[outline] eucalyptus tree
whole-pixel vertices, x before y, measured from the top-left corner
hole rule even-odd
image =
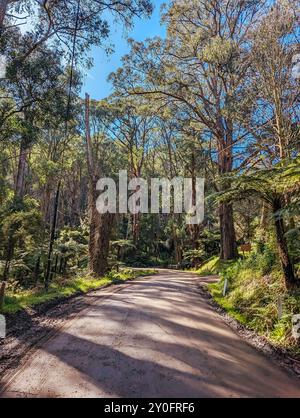
[[[150,107],[141,100],[122,100],[117,97],[110,97],[107,99],[97,103],[95,107],[91,109],[91,122],[94,127],[95,138],[99,130],[117,144],[125,158],[123,167],[118,168],[128,171],[129,180],[141,178],[145,173],[145,168],[150,151],[155,145],[157,138],[157,118]],[[140,232],[140,214],[132,214],[130,225],[131,231],[128,227],[128,234],[131,234],[135,245],[138,240]]]
[[[105,47],[104,42],[109,35],[108,13],[112,14],[115,18],[127,26],[131,26],[134,17],[149,16],[152,10],[151,2],[147,0],[122,1],[72,0],[65,2],[54,0],[44,0],[40,2],[19,0],[8,0],[0,3],[1,17],[6,14],[7,24],[2,27],[0,39],[0,54],[4,54],[7,58],[8,64],[8,73],[7,78],[9,91],[11,78],[22,86],[21,80],[16,80],[19,74],[32,72],[37,83],[33,90],[38,90],[40,85],[34,65],[40,70],[42,74],[48,71],[51,77],[57,67],[55,61],[60,60],[65,63],[71,57],[70,90],[73,86],[73,70],[75,61],[83,60],[87,66],[91,63],[88,57],[88,52],[92,45]],[[30,95],[18,107],[19,97],[14,97],[11,91],[7,92],[7,83],[0,89],[1,99],[1,116],[0,124],[5,122],[10,123],[9,119],[19,113],[28,114],[28,108],[32,107],[36,98]],[[28,24],[25,34],[12,24],[20,19]],[[49,47],[49,58],[45,55]],[[53,69],[51,69],[51,58],[53,62]]]
[[[32,52],[47,42],[55,42],[56,46],[71,48],[74,33],[75,23],[77,20],[78,34],[78,41],[76,46],[81,54],[92,45],[103,45],[103,41],[109,35],[109,15],[118,20],[127,26],[133,25],[133,19],[137,17],[149,16],[152,11],[152,3],[148,0],[70,0],[66,1],[52,0],[44,0],[40,1],[30,0],[1,0],[0,5],[0,23],[1,35],[5,36],[6,29],[12,26],[26,23],[27,32],[24,39],[27,41],[19,58],[25,59]]]
[[[299,102],[300,88],[299,80],[294,72],[294,59],[298,56],[299,30],[299,2],[291,2],[284,0],[277,0],[268,12],[253,29],[250,36],[251,48],[251,69],[250,80],[246,97],[253,110],[251,119],[245,120],[252,133],[254,140],[252,146],[255,157],[251,163],[268,168],[279,161],[293,157],[299,152],[300,140],[299,132],[300,110]],[[262,208],[262,224],[265,226],[269,209],[264,201]],[[292,215],[288,220],[291,229],[295,229],[295,220]]]
[[[19,150],[16,157],[17,165],[14,188],[14,197],[11,203],[10,212],[27,212],[24,196],[32,190],[32,185],[25,180],[30,172],[29,158],[34,144],[43,140],[45,132],[51,129],[59,130],[61,142],[65,128],[65,124],[73,115],[73,109],[71,105],[66,115],[69,85],[66,70],[57,56],[51,49],[44,46],[30,56],[26,61],[21,64],[17,62],[11,63],[7,71],[7,76],[4,82],[4,86],[8,99],[1,103],[2,115],[4,115],[2,122],[4,125],[14,114],[18,119],[18,131],[15,131],[14,143],[19,144]],[[11,261],[14,255],[17,234],[15,230],[11,228],[5,251],[5,267],[3,275],[4,281],[8,278]],[[79,77],[74,77],[74,84],[79,87]]]
[[[265,1],[217,0],[213,1],[201,0],[187,2],[173,0],[163,15],[163,20],[167,26],[167,35],[166,40],[155,38],[144,43],[131,41],[131,53],[124,58],[123,67],[111,76],[116,88],[126,94],[150,95],[157,101],[168,103],[172,102],[184,116],[195,125],[205,141],[212,144],[212,157],[218,166],[219,178],[217,189],[222,190],[231,186],[225,178],[236,166],[235,157],[242,142],[250,141],[251,135],[242,124],[250,111],[248,103],[244,99],[243,92],[247,84],[250,60],[249,32],[265,10]],[[232,205],[225,202],[220,204],[219,211],[221,234],[221,258],[225,260],[235,258],[237,254]]]
[[[299,24],[299,17],[300,9],[299,2],[293,2],[282,0],[275,2],[272,9],[261,19],[256,27],[252,30],[250,39],[252,44],[251,53],[251,80],[247,94],[253,108],[253,114],[250,121],[252,133],[256,140],[254,145],[260,152],[259,156],[264,155],[264,163],[269,167],[280,160],[293,156],[299,147],[300,93],[300,79],[293,74],[294,58],[299,52],[298,48],[300,31]]]
[[[0,105],[1,114],[0,125],[0,132],[12,116],[17,116],[19,124],[20,149],[19,156],[19,166],[15,186],[16,196],[21,197],[24,195],[24,186],[25,172],[27,161],[27,155],[38,134],[39,128],[44,128],[52,122],[61,123],[65,120],[67,116],[65,111],[68,94],[68,81],[66,75],[67,70],[63,66],[60,59],[53,50],[43,47],[30,56],[26,61],[22,63],[14,62],[8,67],[6,80],[2,83],[5,92],[5,96]]]
[[[132,25],[135,17],[149,16],[152,11],[152,3],[147,0],[104,1],[92,0],[72,0],[68,1],[48,0],[37,1],[33,0],[0,0],[0,54],[5,54],[8,64],[7,75],[0,90],[1,96],[1,122],[5,139],[14,136],[21,138],[19,160],[15,188],[15,197],[22,199],[25,192],[24,183],[28,155],[35,140],[42,129],[47,129],[45,120],[49,114],[53,115],[58,108],[57,120],[62,120],[67,124],[71,118],[70,108],[73,96],[77,93],[78,81],[75,74],[75,66],[89,66],[91,62],[88,53],[92,46],[99,46],[109,52],[112,47],[107,43],[110,27],[109,20],[113,18],[128,27]],[[8,265],[13,251],[8,249],[6,259]],[[69,139],[66,129],[60,132],[63,139]],[[68,65],[71,69],[67,81],[63,74],[68,71]],[[24,23],[28,24],[22,32],[18,27]],[[51,234],[50,247],[54,238],[55,226]],[[49,266],[51,262],[50,256],[53,249],[49,248]],[[10,240],[9,248],[13,249],[13,240]],[[14,118],[18,123],[11,123]],[[4,277],[9,273],[7,268]],[[53,108],[49,113],[49,107]]]

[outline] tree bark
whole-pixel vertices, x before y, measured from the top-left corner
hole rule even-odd
[[[221,234],[221,249],[220,258],[225,261],[235,259],[237,258],[238,254],[236,242],[235,231],[233,217],[233,212],[232,205],[225,203],[221,203],[219,207],[220,226]]]
[[[234,223],[233,216],[233,209],[230,203],[222,202],[219,207],[220,230],[221,236],[221,241],[220,245],[221,247],[220,256],[221,260],[227,261],[229,260],[236,259],[238,256]],[[233,161],[232,148],[233,144],[232,135],[232,122],[228,120],[227,124],[228,128],[225,136],[220,137],[218,141],[218,155],[219,173],[221,177],[228,175],[232,171]],[[222,190],[226,191],[230,186],[225,178],[224,184],[222,184]]]
[[[37,286],[39,281],[40,269],[40,265],[41,257],[39,256],[36,262],[35,267],[34,274],[34,278],[35,286]]]
[[[22,199],[24,197],[25,185],[25,179],[27,163],[27,157],[29,149],[28,148],[27,144],[27,140],[25,137],[21,142],[20,147],[20,151],[19,158],[17,175],[15,189],[15,197],[18,198]]]
[[[97,211],[95,203],[90,209],[90,234],[89,257],[89,270],[93,273],[97,275],[102,276],[106,274],[109,268],[108,261],[109,252],[110,246],[110,238],[114,219],[113,214],[108,214],[110,213],[100,215]]]
[[[4,282],[1,284],[0,291],[0,312],[3,312],[4,304],[5,292],[6,282]]]
[[[266,229],[268,224],[269,210],[268,206],[266,202],[263,202],[262,210],[261,211],[260,228],[265,229]]]
[[[174,245],[175,261],[177,265],[181,265],[180,264],[182,261],[182,249],[180,239],[177,235],[176,227],[177,223],[177,214],[173,213],[172,232]]]
[[[191,157],[191,167],[190,171],[192,179],[192,202],[193,206],[196,206],[197,202],[197,195],[196,186],[197,178],[196,165],[195,150],[193,150]],[[202,225],[197,224],[195,225],[189,225],[188,227],[189,235],[190,233],[191,247],[193,249],[197,249],[198,245],[198,240],[200,236],[201,226]]]
[[[3,23],[5,16],[7,8],[9,1],[10,0],[0,0],[0,34],[1,32],[3,27]]]
[[[275,221],[276,237],[280,260],[285,281],[286,287],[288,289],[293,289],[299,286],[299,283],[295,276],[293,264],[289,255],[288,248],[285,236],[285,229],[284,222],[282,218],[278,216],[278,211],[282,209],[282,205],[280,199],[276,199],[273,204],[273,213],[275,216]]]
[[[140,214],[133,214],[132,217],[132,236],[134,245],[137,245],[139,241],[140,235]]]
[[[24,196],[25,190],[25,177],[27,164],[28,144],[27,139],[25,136],[21,141],[17,175],[15,187],[15,193],[14,198],[15,202],[22,201]],[[10,231],[10,232],[6,249],[6,260],[3,275],[3,281],[7,281],[9,276],[10,268],[11,261],[14,255],[15,241],[14,234],[15,236],[15,231]]]
[[[54,204],[54,209],[52,225],[51,230],[51,234],[50,238],[48,254],[46,271],[45,278],[45,289],[47,292],[49,288],[52,260],[53,248],[55,240],[56,229],[58,213],[58,209],[60,193],[61,184],[59,181],[58,185]]]
[[[9,277],[11,260],[12,260],[14,254],[15,242],[15,231],[14,229],[10,229],[8,239],[7,245],[5,251],[5,263],[3,275],[3,281],[5,282],[7,281]]]
[[[59,274],[62,274],[63,265],[64,259],[63,257],[60,258],[59,269],[58,270]]]
[[[26,130],[23,135],[20,145],[19,157],[17,174],[15,188],[15,198],[23,199],[25,192],[25,181],[27,165],[28,155],[31,149],[33,140],[31,130],[27,127],[32,127],[34,123],[34,115],[30,112],[24,112],[24,121],[26,126]]]

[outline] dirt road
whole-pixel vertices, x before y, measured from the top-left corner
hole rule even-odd
[[[237,336],[212,309],[197,290],[195,276],[191,274],[171,271],[161,271],[158,275],[145,279],[140,279],[125,287],[120,291],[106,290],[106,296],[99,290],[99,298],[95,301],[77,317],[71,320],[53,336],[40,344],[23,367],[17,373],[1,395],[5,397],[224,397],[300,397],[300,381],[280,368]]]

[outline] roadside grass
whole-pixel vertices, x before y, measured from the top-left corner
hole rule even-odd
[[[203,272],[211,271],[213,275],[220,274],[220,280],[216,283],[209,284],[207,287],[215,302],[225,310],[230,316],[257,333],[265,337],[274,345],[285,349],[293,354],[300,355],[300,345],[294,339],[292,335],[292,319],[293,315],[300,314],[300,290],[290,292],[286,290],[283,278],[279,267],[276,262],[267,264],[269,255],[251,253],[244,258],[230,263],[221,263],[216,259],[208,261],[207,265],[203,265],[200,270],[200,273],[203,277]],[[225,278],[228,282],[227,294],[223,298],[223,291]],[[279,304],[282,304],[282,316],[279,315]]]
[[[15,290],[8,289],[6,293],[3,313],[8,314],[12,314],[22,310],[26,309],[57,299],[69,297],[73,295],[82,293],[83,294],[93,290],[96,290],[107,285],[113,284],[117,284],[134,279],[138,277],[151,275],[156,273],[154,269],[144,270],[123,269],[119,272],[113,271],[109,273],[104,277],[100,277],[98,278],[83,274],[74,277],[64,278],[59,277],[52,283],[48,292],[46,292],[41,286],[34,289],[26,290],[19,289]]]
[[[233,263],[231,262],[227,262],[221,261],[219,257],[218,256],[214,256],[207,261],[199,267],[196,271],[196,273],[203,277],[206,276],[214,275],[218,275],[225,267]]]
[[[218,282],[219,283],[214,283],[210,284],[207,286],[211,295],[216,303],[221,307],[232,317],[244,325],[247,325],[247,321],[246,317],[237,311],[234,306],[228,298],[224,297],[223,296],[223,289],[224,283]]]

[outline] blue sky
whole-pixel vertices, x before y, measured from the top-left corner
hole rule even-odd
[[[134,28],[126,33],[124,33],[124,29],[121,25],[117,26],[114,24],[111,25],[111,40],[114,45],[114,53],[108,56],[104,51],[99,48],[92,48],[91,55],[94,60],[94,67],[88,71],[84,79],[84,83],[82,89],[82,95],[86,92],[94,99],[99,99],[107,97],[112,91],[112,87],[107,80],[108,75],[121,66],[121,57],[130,51],[126,40],[126,36],[139,41],[159,35],[164,37],[165,29],[160,24],[160,7],[163,3],[167,3],[167,0],[153,0],[153,2],[155,9],[151,18],[149,19],[136,20],[135,23]]]

